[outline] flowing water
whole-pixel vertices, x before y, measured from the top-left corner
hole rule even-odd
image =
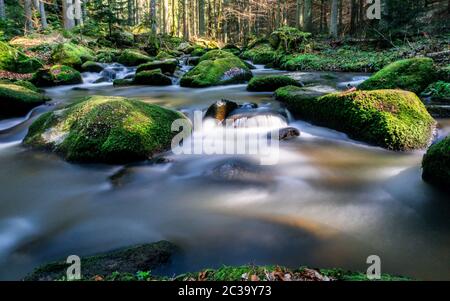
[[[100,74],[84,74],[85,84],[52,88],[45,91],[53,100],[51,104],[36,108],[25,117],[0,121],[0,279],[19,279],[38,265],[74,254],[82,256],[129,245],[166,239],[179,245],[184,251],[174,259],[173,264],[157,272],[171,274],[230,264],[276,264],[290,266],[336,267],[366,271],[366,258],[373,254],[380,256],[382,272],[406,275],[423,279],[450,279],[450,205],[447,195],[422,182],[420,166],[423,151],[407,153],[392,152],[351,140],[344,134],[295,119],[268,93],[247,92],[245,84],[199,89],[182,88],[177,85],[166,87],[112,87],[110,75],[105,82],[95,83]],[[239,103],[258,104],[258,109],[278,113],[268,117],[263,114],[256,118],[266,127],[281,127],[287,124],[300,130],[300,137],[280,143],[279,163],[275,165],[260,165],[257,156],[205,155],[183,155],[165,154],[166,161],[157,164],[143,163],[118,166],[94,164],[84,165],[68,163],[53,154],[26,149],[20,144],[30,124],[39,114],[87,95],[115,95],[131,97],[183,111],[190,116],[194,110],[205,109],[215,101],[225,98]],[[333,91],[359,82],[365,78],[364,74],[299,72],[291,75],[323,91]],[[123,78],[135,71],[119,65],[107,65],[108,69],[116,70],[116,78]],[[450,132],[450,119],[440,120],[440,138]],[[238,119],[236,127],[245,129],[254,124],[248,120]],[[255,75],[280,72],[260,67],[254,71]]]

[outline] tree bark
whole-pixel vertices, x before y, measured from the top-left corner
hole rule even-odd
[[[198,15],[199,31],[199,35],[202,36],[205,34],[205,9],[204,11],[205,5],[204,0],[198,0]]]
[[[150,17],[151,29],[153,34],[156,34],[157,30],[156,10],[156,0],[150,0]]]
[[[81,0],[74,0],[74,7],[75,19],[76,25],[82,26],[83,24],[82,12],[81,7]]]
[[[43,1],[44,0],[39,0],[39,11],[41,23],[42,29],[46,29],[48,27],[46,15],[45,9],[45,5]]]
[[[24,0],[24,6],[25,20],[25,24],[24,33],[27,34],[31,33],[33,30],[32,11],[32,4],[31,0]]]
[[[5,20],[6,18],[5,5],[4,0],[0,0],[0,20]]]
[[[312,0],[304,0],[304,18],[303,16],[304,22],[304,27],[305,31],[310,32],[313,30],[313,15],[312,4]]]
[[[75,24],[74,21],[74,9],[72,0],[62,0],[62,11],[63,17],[62,15],[63,21],[64,29],[69,30],[73,28]]]
[[[340,0],[332,0],[331,7],[330,29],[330,34],[333,38],[337,38],[338,34],[338,1]]]

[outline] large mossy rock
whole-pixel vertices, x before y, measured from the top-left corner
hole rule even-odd
[[[105,277],[113,273],[128,273],[135,275],[139,272],[148,272],[164,265],[170,263],[172,257],[178,250],[177,246],[167,241],[160,241],[155,243],[145,244],[133,246],[91,256],[81,257],[81,280],[94,280],[94,277]],[[72,264],[66,262],[66,258],[62,260],[43,265],[37,268],[23,279],[26,281],[44,281],[65,280],[68,267]]]
[[[33,72],[42,67],[42,63],[37,59],[29,57],[25,54],[17,49],[9,45],[5,42],[0,41],[0,70],[3,70],[20,73],[29,73]]]
[[[175,71],[178,65],[178,61],[175,59],[166,59],[168,60],[159,61],[147,62],[149,63],[142,64],[137,67],[136,73],[138,73],[142,71],[145,71],[159,69],[164,73],[166,73],[173,74]]]
[[[117,60],[120,63],[127,66],[136,66],[153,61],[154,59],[137,51],[129,50],[124,50]]]
[[[359,86],[359,89],[366,90],[389,89],[401,89],[411,91],[418,94],[428,87],[427,86],[436,80],[438,76],[438,70],[435,66],[432,59],[428,58],[415,58],[411,59],[408,59],[397,61],[385,67],[373,75]]]
[[[76,69],[80,69],[83,63],[90,61],[94,61],[95,57],[93,51],[88,48],[81,45],[76,45],[72,43],[62,43],[57,45],[52,52],[52,61],[57,64],[64,65],[72,67]]]
[[[352,138],[393,150],[409,150],[425,148],[431,139],[436,122],[429,114],[421,101],[414,93],[400,90],[389,90],[359,91],[347,93],[334,93],[319,97],[311,95],[305,96],[302,88],[288,86],[279,89],[275,92],[277,99],[288,104],[293,109],[293,113],[303,119],[311,121],[319,125],[328,127],[346,133]]]
[[[122,163],[148,159],[156,153],[167,150],[170,146],[172,137],[176,134],[171,131],[171,124],[175,119],[185,118],[182,114],[159,106],[121,97],[93,96],[70,105],[62,109],[46,113],[39,117],[31,126],[27,135],[24,140],[24,144],[32,147],[49,149],[60,154],[69,161],[86,162]]]
[[[154,70],[150,70],[137,72],[133,81],[133,84],[139,85],[143,85],[162,86],[172,85],[172,81],[171,78],[163,74],[162,75],[161,69],[158,69]]]
[[[271,33],[269,40],[271,47],[274,49],[280,50],[288,53],[290,52],[302,50],[302,46],[308,39],[311,35],[311,33],[303,32],[298,29],[293,27],[289,27],[285,26],[278,29]]]
[[[241,57],[245,59],[251,60],[254,64],[267,64],[271,63],[275,60],[277,56],[277,52],[268,44],[258,44],[251,48],[250,48],[242,53]]]
[[[422,176],[424,180],[436,186],[450,191],[450,135],[443,140],[431,146],[426,153],[423,158],[422,166],[423,170]]]
[[[19,85],[10,83],[0,83],[0,117],[7,117],[20,116],[25,114],[33,108],[46,102],[49,98],[33,90],[28,88],[23,85]]]
[[[96,52],[95,61],[101,63],[109,63],[116,62],[121,54],[122,53],[118,50],[110,49],[102,49]]]
[[[98,63],[91,61],[86,61],[86,62],[82,64],[81,69],[82,71],[87,72],[94,72],[98,73],[102,71],[104,69],[102,65]]]
[[[243,83],[251,79],[252,77],[252,73],[243,61],[229,52],[217,50],[214,50],[207,53],[201,57],[198,64],[181,78],[180,85],[184,87],[193,87],[197,88],[220,85]]]
[[[276,90],[279,88],[287,86],[302,86],[299,82],[292,78],[288,76],[280,75],[270,75],[268,76],[256,77],[251,79],[247,87],[247,91],[264,92],[271,92]]]
[[[65,85],[78,84],[83,82],[80,72],[68,66],[60,65],[55,65],[50,68],[38,70],[33,76],[31,80],[34,85],[41,87],[45,87],[59,85]]]

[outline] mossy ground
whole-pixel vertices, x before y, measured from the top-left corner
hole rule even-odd
[[[330,128],[338,130],[348,134],[352,138],[393,150],[409,150],[425,148],[431,139],[435,123],[434,119],[430,116],[422,102],[414,93],[400,90],[389,90],[359,91],[348,93],[334,93],[319,97],[305,95],[303,88],[289,86],[276,90],[277,99],[288,104],[293,113],[302,118]]]
[[[274,50],[272,48],[269,44],[258,44],[258,45],[243,52],[241,56],[244,59],[250,60],[255,64],[267,64],[271,63],[275,60],[277,56],[277,52]]]
[[[93,96],[81,101],[77,102],[57,111],[46,113],[41,116],[30,126],[29,131],[24,140],[24,144],[33,147],[50,149],[61,154],[69,161],[88,162],[123,163],[148,159],[157,152],[167,150],[175,133],[171,132],[171,125],[174,120],[185,117],[179,113],[154,105],[135,100],[117,97]]]
[[[19,85],[10,83],[0,83],[0,116],[8,117],[13,116],[19,116],[25,114],[34,107],[44,103],[45,101],[49,100],[49,98],[37,92],[27,88],[23,85]]]
[[[416,58],[412,59],[408,59],[397,61],[385,67],[373,75],[358,87],[363,90],[392,89],[397,89],[395,88],[411,91],[418,94],[427,88],[427,86],[436,80],[438,76],[438,70],[435,66],[433,60],[428,58]]]
[[[9,45],[5,42],[0,41],[0,70],[4,70],[21,73],[29,73],[33,72],[42,67],[42,62],[39,60],[28,56],[21,51]]]
[[[262,92],[267,91],[267,92],[274,91],[282,87],[291,85],[292,86],[301,86],[301,84],[297,81],[288,76],[280,75],[271,75],[269,76],[255,77],[251,79],[247,86],[247,90],[250,91]]]
[[[432,145],[424,156],[422,164],[423,170],[422,176],[424,180],[436,186],[446,190],[450,191],[450,135],[443,140],[437,143]]]

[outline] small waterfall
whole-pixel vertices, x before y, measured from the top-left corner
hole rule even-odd
[[[134,76],[137,67],[128,67],[118,63],[102,63],[103,70],[99,73],[95,72],[86,72],[82,73],[83,81],[84,84],[93,84],[110,83],[115,79],[119,79],[130,78]]]
[[[262,128],[267,130],[274,129],[282,128],[288,125],[286,121],[282,116],[276,115],[257,115],[255,116],[245,116],[234,120],[233,125],[234,128]]]

